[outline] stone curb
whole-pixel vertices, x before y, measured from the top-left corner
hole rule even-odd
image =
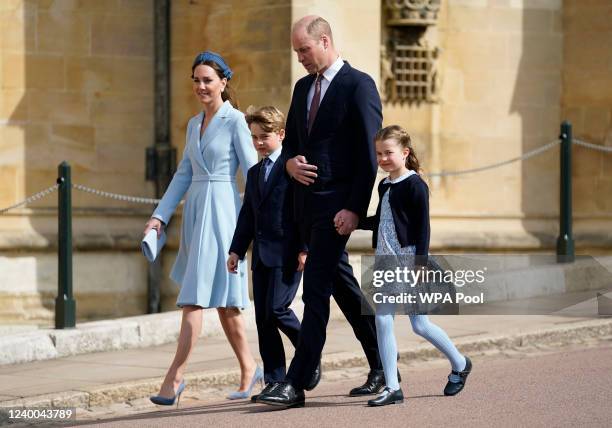
[[[466,354],[472,355],[489,351],[515,349],[520,347],[538,345],[561,346],[612,335],[612,318],[569,323],[532,332],[465,337],[455,341],[456,345]],[[79,391],[68,391],[0,402],[0,407],[23,406],[23,407],[72,406],[83,408],[98,407],[147,397],[154,394],[158,391],[161,378],[151,378],[135,381],[105,385]],[[192,373],[186,377],[186,383],[195,389],[214,387],[223,387],[238,384],[240,374],[239,370]],[[323,371],[330,371],[354,367],[364,367],[368,364],[362,353],[344,352],[323,357]],[[400,350],[400,357],[406,360],[426,360],[440,358],[439,352],[430,345],[424,344],[409,350]]]
[[[46,329],[16,333],[0,336],[0,365],[17,364],[91,353],[143,348],[177,342],[181,321],[181,310],[108,320],[95,321],[77,324],[77,328],[64,330]],[[225,334],[215,310],[204,310],[203,328],[200,337],[207,337]],[[244,321],[247,330],[256,330],[254,305],[248,308],[242,311]],[[303,302],[297,298],[291,306],[297,316],[301,319],[303,312]],[[343,314],[334,302],[331,307],[330,320],[343,319]]]
[[[112,320],[106,320],[82,323],[74,329],[57,330],[51,329],[43,329],[31,332],[0,336],[0,365],[21,363],[51,359],[87,353],[141,348],[166,344],[177,340],[181,321],[181,315],[180,310],[158,314],[143,315]],[[204,327],[201,337],[224,334],[217,315],[215,311],[204,311]],[[256,329],[253,305],[243,312],[247,329]]]

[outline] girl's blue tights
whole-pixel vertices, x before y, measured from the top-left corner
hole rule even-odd
[[[394,333],[394,314],[378,314],[375,318],[378,344],[380,356],[382,361],[387,387],[397,391],[400,388],[397,376],[397,345]],[[441,328],[430,321],[427,315],[409,315],[413,331],[427,340],[431,343],[449,359],[453,370],[461,371],[465,368],[466,362],[465,358],[457,349],[446,333]],[[459,378],[452,375],[450,381],[458,382]]]

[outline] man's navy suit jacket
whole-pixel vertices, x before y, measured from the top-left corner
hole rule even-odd
[[[300,244],[298,229],[293,217],[292,196],[292,187],[280,156],[273,165],[268,177],[263,194],[260,194],[258,181],[263,162],[259,162],[248,170],[244,197],[230,249],[243,259],[250,244],[253,240],[253,246],[251,266],[253,270],[261,263],[268,267],[284,267],[294,272],[297,267],[297,256],[300,250],[306,250]]]
[[[346,61],[331,82],[321,102],[310,133],[307,129],[307,94],[316,77],[312,75],[305,76],[296,83],[288,116],[282,154],[283,163],[297,155],[304,155],[308,163],[318,166],[316,182],[308,186],[295,182],[294,203],[294,210],[297,220],[332,217],[342,209],[348,209],[362,218],[366,215],[376,175],[377,165],[373,138],[382,125],[382,109],[379,95],[374,82],[370,76],[353,68]]]

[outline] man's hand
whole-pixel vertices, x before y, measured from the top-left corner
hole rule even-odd
[[[229,257],[227,261],[227,268],[229,273],[237,274],[237,268],[239,260],[239,256],[235,253],[231,252]]]
[[[306,252],[303,251],[298,254],[298,264],[297,271],[299,272],[303,272],[307,257],[308,252]]]
[[[314,183],[314,179],[317,178],[317,174],[313,171],[317,171],[317,167],[308,163],[305,157],[301,155],[299,155],[289,159],[286,163],[286,169],[288,173],[293,179],[302,184],[307,186],[310,184]]]
[[[334,218],[334,224],[337,232],[341,235],[348,235],[354,231],[357,227],[359,221],[359,217],[351,211],[346,209],[343,209],[337,213]]]

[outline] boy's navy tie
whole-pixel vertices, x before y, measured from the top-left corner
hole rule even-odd
[[[265,188],[265,184],[267,180],[267,171],[271,162],[271,160],[267,157],[265,157],[262,162],[262,164],[259,173],[258,182],[260,195],[263,195]]]

